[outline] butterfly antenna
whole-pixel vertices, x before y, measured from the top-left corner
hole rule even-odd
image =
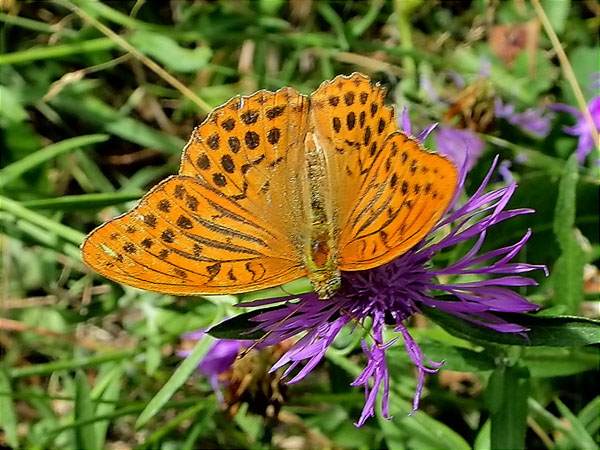
[[[244,358],[248,353],[254,349],[268,338],[274,331],[270,330],[263,335],[258,339],[254,341],[251,345],[238,354],[237,358],[238,360]],[[299,304],[297,308],[296,308],[286,316],[277,322],[274,327],[276,327],[282,324],[287,320],[293,316],[299,309],[300,305]]]

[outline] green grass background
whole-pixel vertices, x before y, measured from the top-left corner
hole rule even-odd
[[[135,290],[101,278],[82,265],[78,248],[85,234],[98,224],[127,210],[152,185],[177,170],[181,151],[192,130],[210,110],[235,95],[290,86],[308,94],[324,80],[359,70],[389,87],[388,102],[409,108],[417,128],[442,119],[450,101],[458,95],[450,80],[455,72],[471,83],[479,79],[483,60],[492,64],[487,81],[495,96],[515,104],[518,110],[560,102],[577,105],[573,81],[566,77],[547,34],[540,27],[535,55],[521,55],[510,67],[494,56],[487,39],[491,26],[540,20],[529,1],[233,0],[95,2],[90,0],[0,1],[1,46],[0,63],[0,243],[1,247],[0,354],[0,447],[41,449],[130,449],[268,448],[437,449],[544,448],[562,450],[598,448],[600,418],[598,328],[590,328],[588,344],[523,347],[458,337],[424,318],[410,322],[412,333],[430,358],[447,360],[439,376],[429,377],[421,411],[408,415],[415,386],[414,370],[400,343],[389,351],[393,419],[374,418],[359,430],[354,425],[363,403],[363,393],[348,386],[364,364],[357,335],[342,333],[319,368],[302,383],[287,387],[281,417],[276,422],[255,413],[256,394],[232,418],[217,401],[207,381],[193,372],[211,342],[202,340],[184,363],[175,354],[184,332],[212,325],[234,312],[235,297],[177,298]],[[521,260],[549,265],[551,276],[536,275],[541,285],[524,293],[544,307],[544,313],[598,317],[598,173],[590,161],[579,167],[571,156],[578,142],[560,128],[571,123],[567,115],[556,116],[550,135],[539,140],[500,119],[481,135],[487,148],[468,178],[467,193],[475,189],[496,154],[509,161],[520,186],[510,206],[535,208],[537,214],[503,223],[485,243],[490,248],[509,244],[531,227],[534,234]],[[587,101],[597,94],[589,78],[598,68],[599,7],[592,1],[547,0],[540,2],[572,65],[578,85]],[[418,82],[427,75],[445,101],[432,101]],[[439,256],[438,264],[457,258],[459,250]],[[259,379],[268,375],[259,363],[251,371]]]

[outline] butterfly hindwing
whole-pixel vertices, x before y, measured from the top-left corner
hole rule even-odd
[[[92,232],[84,242],[82,249],[85,262],[104,276],[135,287],[177,295],[243,292],[281,284],[303,276],[305,272],[287,238],[272,227],[201,180],[185,176],[173,176],[158,185],[147,194],[133,210],[101,226]]]
[[[453,164],[442,156],[426,152],[416,141],[400,132],[395,132],[386,139],[381,152],[373,164],[357,197],[347,220],[343,225],[339,243],[341,270],[363,270],[378,266],[392,260],[407,251],[424,238],[444,213],[453,197],[457,181],[457,171]]]

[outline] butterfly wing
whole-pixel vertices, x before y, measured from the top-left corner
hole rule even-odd
[[[184,295],[242,292],[282,284],[304,275],[304,271],[295,256],[295,250],[286,237],[257,217],[201,180],[185,176],[173,176],[153,188],[133,210],[101,226],[92,232],[85,241],[82,248],[84,262],[106,277],[135,287],[169,294]]]
[[[342,228],[358,196],[366,175],[377,156],[381,152],[384,140],[396,127],[394,108],[384,105],[386,93],[384,88],[370,82],[369,78],[359,73],[355,73],[349,76],[339,76],[330,81],[324,82],[311,97],[311,118],[318,138],[325,152],[331,184],[336,188],[332,192],[334,206],[337,212],[338,228]]]
[[[238,293],[279,285],[305,275],[301,247],[305,230],[298,226],[300,210],[299,188],[297,180],[290,179],[287,173],[298,173],[308,114],[308,101],[294,90],[288,88],[275,92],[260,91],[249,97],[237,97],[218,108],[196,129],[184,151],[179,175],[169,178],[150,191],[132,211],[103,225],[91,233],[82,246],[84,261],[100,273],[112,279],[140,288],[178,295]]]
[[[400,132],[394,132],[385,141],[381,150],[367,174],[347,220],[343,225],[339,240],[340,256],[340,269],[349,271],[369,269],[388,262],[406,252],[424,238],[444,213],[453,197],[457,184],[458,173],[453,164],[442,156],[426,152],[416,141]]]
[[[356,73],[349,76],[339,76],[323,84],[312,96],[311,118],[326,157],[331,184],[336,188],[332,192],[337,209],[339,265],[340,270],[363,270],[386,263],[408,250],[423,238],[447,208],[456,186],[456,170],[450,162],[440,156],[427,153],[414,141],[398,131],[393,108],[385,105],[385,89],[371,83],[368,77]]]
[[[182,158],[180,174],[201,178],[217,190],[270,223],[272,227],[285,231],[291,237],[299,234],[297,211],[300,207],[295,203],[300,196],[298,184],[290,181],[289,175],[301,172],[303,149],[308,123],[309,100],[291,88],[284,88],[276,92],[260,91],[249,97],[236,97],[211,113],[202,125],[195,130]]]

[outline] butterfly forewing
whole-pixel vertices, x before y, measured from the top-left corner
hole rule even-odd
[[[327,156],[328,168],[334,189],[335,203],[338,209],[340,226],[344,224],[362,185],[367,180],[365,177],[382,148],[385,138],[396,129],[394,109],[384,104],[385,89],[371,83],[368,77],[356,73],[350,76],[339,76],[332,80],[323,83],[311,97],[311,116],[318,138]]]
[[[189,143],[184,151],[180,174],[199,177],[229,198],[268,221],[276,228],[290,233],[296,231],[297,223],[292,224],[282,204],[289,206],[289,197],[296,198],[298,193],[289,191],[298,188],[286,182],[285,174],[298,172],[299,158],[288,158],[301,150],[307,129],[309,101],[292,88],[285,88],[276,92],[260,91],[248,97],[236,97],[217,109],[195,130]]]
[[[281,284],[304,275],[301,244],[305,230],[298,223],[304,223],[299,210],[299,182],[291,183],[288,174],[302,172],[296,166],[304,161],[300,157],[308,119],[308,100],[290,87],[274,92],[260,91],[249,97],[236,97],[212,112],[194,132],[184,151],[179,176],[162,183],[143,199],[136,209],[96,230],[87,240],[83,249],[85,261],[105,276],[142,288],[178,294],[243,292]],[[137,231],[127,236],[126,231],[133,224]]]

